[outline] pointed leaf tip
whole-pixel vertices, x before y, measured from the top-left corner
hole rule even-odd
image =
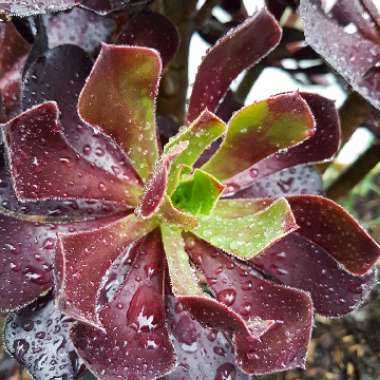
[[[282,34],[281,28],[278,23],[265,7],[264,8],[228,33],[224,36],[210,49],[199,67],[195,80],[190,99],[187,119],[192,122],[201,112],[206,107],[213,112],[224,95],[233,79],[245,69],[255,64],[268,54],[280,41]],[[260,38],[252,38],[252,36],[260,36]]]

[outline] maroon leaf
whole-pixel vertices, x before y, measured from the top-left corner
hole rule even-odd
[[[88,368],[101,380],[112,380],[116,378],[131,379],[153,379],[171,372],[175,364],[175,355],[173,347],[170,341],[165,323],[164,288],[163,290],[165,268],[164,255],[158,230],[157,230],[144,239],[136,248],[138,252],[135,261],[129,274],[111,302],[103,307],[99,312],[100,319],[105,329],[105,332],[80,323],[73,328],[71,337],[78,352],[85,362]]]
[[[100,16],[90,11],[83,9],[77,7],[68,12],[62,12],[54,14],[49,14],[44,17],[44,23],[47,31],[48,43],[48,47],[51,49],[57,46],[67,44],[73,44],[79,46],[84,50],[90,54],[96,53],[99,47],[101,42],[106,42],[110,37],[116,28],[115,22],[112,18]],[[69,60],[64,63],[70,63]],[[72,58],[76,58],[73,54]]]
[[[287,198],[300,228],[298,232],[325,250],[341,264],[346,270],[355,275],[364,275],[372,269],[380,255],[380,247],[370,235],[339,205],[332,201],[326,198],[311,195],[307,196],[295,196]]]
[[[130,215],[104,227],[80,233],[64,235],[60,236],[56,256],[56,264],[58,288],[57,301],[62,311],[78,320],[84,321],[97,327],[101,327],[96,311],[104,277],[111,266],[119,256],[126,252],[127,256],[130,252],[129,247],[148,233],[156,226],[152,220],[138,219],[134,214]]]
[[[331,257],[325,249],[298,233],[294,233],[277,243],[255,258],[251,262],[278,282],[310,292],[316,312],[326,316],[335,317],[344,315],[357,308],[376,283],[375,273],[371,272],[362,277],[353,276],[343,269],[339,263]]]
[[[56,199],[93,199],[113,201],[128,204],[135,204],[138,194],[138,187],[131,187],[129,183],[121,180],[84,159],[74,152],[66,143],[63,136],[61,126],[57,120],[58,112],[55,102],[48,102],[26,112],[6,124],[4,133],[5,133],[11,170],[17,195],[20,199],[27,200]]]
[[[53,286],[53,265],[57,232],[71,232],[93,227],[99,227],[112,221],[114,217],[85,222],[56,224],[43,217],[23,217],[2,211],[0,215],[0,264],[0,310],[14,310],[30,303]]]
[[[168,183],[168,178],[171,165],[175,158],[185,150],[188,145],[188,141],[182,141],[176,145],[166,153],[162,155],[160,159],[157,163],[151,176],[146,183],[144,193],[141,197],[139,207],[134,211],[144,218],[149,218],[156,212],[164,199]]]
[[[0,49],[1,53],[0,58],[0,103],[2,106],[4,115],[0,115],[0,121],[3,122],[16,114],[19,110],[20,106],[19,102],[20,94],[20,89],[22,73],[27,54],[30,48],[28,43],[20,35],[12,23],[0,23]]]
[[[370,16],[367,12],[366,6],[364,6],[364,2],[361,0],[353,0],[349,1],[345,0],[337,0],[331,10],[332,14],[337,21],[344,26],[346,26],[353,23],[364,37],[374,41],[376,44],[378,37],[378,32],[376,24],[372,21],[371,17],[366,17],[366,12],[368,16]],[[372,0],[366,2],[368,5],[372,4]]]
[[[334,102],[316,94],[306,93],[301,93],[301,95],[308,104],[315,118],[316,124],[316,132],[312,137],[297,145],[275,153],[262,160],[250,168],[231,179],[231,182],[237,185],[242,189],[246,188],[252,185],[259,179],[279,171],[296,165],[305,164],[310,164],[327,160],[331,158],[338,151],[340,143],[340,126],[339,117],[336,110]]]
[[[226,92],[231,82],[240,72],[256,63],[270,52],[279,42],[281,38],[281,30],[275,18],[264,7],[262,10],[231,31],[219,40],[209,51],[200,65],[195,81],[190,99],[188,114],[188,120],[192,122],[206,107],[211,111],[215,111],[220,100]],[[260,35],[259,39],[251,39],[255,35]]]
[[[217,299],[237,312],[249,323],[254,323],[263,320],[274,320],[278,322],[264,334],[259,341],[252,341],[241,335],[236,335],[235,340],[236,359],[239,366],[250,374],[264,374],[296,367],[303,367],[312,325],[312,303],[310,297],[304,292],[274,284],[261,278],[253,269],[237,262],[222,252],[202,241],[193,237],[187,236],[187,249],[191,258],[205,276],[208,284],[216,295]]]
[[[67,9],[72,7],[80,2],[80,0],[41,0],[37,1],[33,0],[3,0],[0,4],[1,8],[0,15],[2,14],[14,16],[23,17],[38,14],[43,14],[49,12],[55,12]]]
[[[139,182],[137,174],[130,163],[120,149],[112,144],[107,137],[85,124],[78,116],[76,107],[79,94],[91,69],[92,63],[86,53],[78,47],[69,45],[64,45],[48,51],[31,65],[24,77],[22,92],[23,107],[26,109],[48,100],[56,101],[61,112],[60,119],[62,123],[64,134],[69,143],[77,152],[104,169],[122,178],[129,179],[133,182]]]
[[[320,195],[324,193],[322,178],[318,171],[312,167],[304,166],[299,166],[280,171],[266,177],[257,179],[250,187],[240,191],[239,185],[233,183],[236,193],[232,196],[235,198],[266,198],[264,197],[276,198],[284,196],[304,194],[315,194]]]
[[[178,365],[172,373],[164,377],[163,380],[203,380],[207,378],[217,380],[221,380],[230,378],[236,380],[248,380],[248,376],[242,373],[236,366],[232,344],[221,331],[209,328],[203,326],[193,318],[189,312],[184,309],[180,302],[175,301],[174,297],[169,296],[167,301],[169,310],[168,315],[170,328],[173,335],[173,342],[177,358]]]
[[[165,16],[151,11],[139,12],[133,17],[128,20],[126,26],[117,39],[117,44],[135,45],[148,47],[156,49],[160,53],[163,63],[165,67],[174,56],[179,46],[179,38],[177,30],[173,23]]]
[[[323,11],[321,4],[321,0],[301,0],[300,11],[304,24],[305,35],[307,43],[312,47],[346,79],[350,85],[375,107],[380,109],[380,99],[379,95],[380,85],[380,71],[378,65],[380,61],[380,46],[372,41],[357,33],[348,33]]]
[[[72,379],[79,373],[82,368],[81,362],[76,353],[69,337],[69,329],[71,325],[71,321],[57,310],[54,303],[50,296],[38,300],[37,302],[29,306],[18,313],[13,313],[9,315],[5,325],[4,338],[5,346],[9,353],[17,359],[22,365],[26,367],[35,380]]]

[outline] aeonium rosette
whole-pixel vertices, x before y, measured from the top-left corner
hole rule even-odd
[[[1,216],[1,269],[0,273],[1,309],[8,310],[24,309],[10,314],[5,329],[6,349],[26,366],[36,379],[76,378],[83,365],[100,379],[247,379],[250,374],[258,375],[303,366],[313,321],[313,311],[326,316],[340,316],[356,308],[375,283],[374,265],[379,255],[379,247],[351,216],[335,203],[321,196],[309,195],[258,198],[255,183],[289,167],[330,158],[339,146],[339,121],[333,102],[317,95],[295,92],[281,94],[242,108],[225,123],[212,113],[233,77],[248,63],[239,61],[235,66],[221,61],[221,72],[215,64],[226,47],[236,56],[240,45],[227,38],[212,49],[201,64],[189,105],[187,124],[162,147],[157,136],[155,117],[155,102],[161,69],[160,55],[154,49],[132,46],[104,45],[81,92],[78,109],[81,119],[69,115],[74,109],[63,101],[61,116],[56,102],[48,101],[31,108],[3,125],[3,139],[16,195],[24,203],[78,201],[76,211],[59,218],[38,211],[21,214],[3,210]],[[90,144],[96,138],[87,134],[88,143],[81,152],[75,148],[75,129],[67,126],[74,121],[79,129],[92,128],[110,157],[117,157],[116,165],[98,162]],[[281,36],[273,24],[268,33],[272,42],[260,51],[260,46],[249,56],[250,63],[266,53]],[[82,200],[105,205],[109,213],[83,213]],[[235,32],[240,43],[249,37],[245,32],[255,24],[248,22]],[[272,19],[263,11],[255,21],[261,26]],[[52,289],[52,294],[34,300]]]

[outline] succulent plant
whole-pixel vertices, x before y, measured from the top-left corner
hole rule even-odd
[[[54,22],[47,15],[49,48],[24,68],[28,46],[11,23],[1,28],[13,64],[3,65],[2,77],[8,101],[3,110],[2,140],[5,160],[0,173],[2,184],[0,218],[0,310],[10,312],[5,327],[5,348],[37,379],[75,379],[87,368],[99,379],[242,379],[304,366],[315,313],[328,317],[343,316],[358,307],[376,282],[375,264],[380,254],[379,246],[344,209],[324,196],[318,173],[307,165],[331,159],[339,148],[340,126],[334,102],[316,94],[290,91],[244,106],[225,121],[215,114],[234,77],[270,53],[281,39],[281,28],[265,7],[220,39],[202,60],[194,83],[184,125],[166,143],[167,125],[155,117],[160,74],[177,50],[178,41],[176,31],[165,17],[149,12],[136,15],[115,41],[119,44],[103,44],[94,64],[82,48],[96,56],[96,46],[109,33],[103,32],[89,41],[86,30],[73,45],[54,43],[59,25],[70,17],[89,17],[87,12],[77,7]],[[157,32],[151,34],[138,19],[156,21]],[[100,25],[116,21],[92,16]],[[259,33],[261,38],[252,43],[252,35]],[[61,2],[66,8],[79,2]],[[28,1],[22,11],[29,14]]]

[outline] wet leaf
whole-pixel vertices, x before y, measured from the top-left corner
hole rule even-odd
[[[217,211],[215,215],[203,216],[198,216],[199,224],[193,231],[197,236],[209,242],[213,245],[242,259],[246,260],[253,257],[258,254],[264,249],[298,228],[289,205],[285,199],[279,199],[270,206],[265,209],[255,213],[251,213],[243,215],[239,218],[229,218],[219,216]],[[223,208],[223,201],[215,207],[218,210]]]
[[[220,180],[224,181],[245,170],[271,154],[298,144],[309,137],[315,132],[313,116],[307,104],[298,93],[285,93],[270,98],[264,101],[257,102],[243,108],[232,116],[228,124],[227,134],[221,146],[206,164],[202,168]],[[229,193],[228,186],[225,192]]]
[[[136,214],[144,218],[149,218],[157,211],[163,201],[164,201],[167,188],[170,169],[173,161],[185,150],[188,145],[188,141],[183,141],[182,143],[175,146],[166,153],[161,155],[160,159],[156,164],[153,172],[151,176],[147,181],[144,189],[144,193],[141,198],[139,206],[135,210]]]
[[[171,288],[174,295],[202,295],[203,291],[199,285],[198,280],[189,262],[189,258],[184,248],[184,243],[180,229],[172,227],[163,224],[160,226],[161,230],[162,240],[167,261],[170,279]]]
[[[181,170],[181,165],[193,166],[205,150],[225,132],[226,128],[225,124],[216,116],[207,110],[205,110],[201,115],[190,124],[190,126],[171,138],[164,148],[165,152],[184,141],[188,141],[188,146],[174,161],[168,186],[168,193],[171,194],[175,187],[176,183],[176,178]]]
[[[20,115],[6,124],[4,131],[10,164],[11,172],[13,177],[16,193],[19,199],[24,200],[59,199],[92,199],[105,200],[128,204],[136,204],[137,198],[140,191],[139,187],[122,180],[98,167],[81,157],[67,145],[62,132],[62,128],[58,121],[58,110],[56,104],[52,102],[47,102]]]
[[[208,284],[217,297],[218,301],[226,305],[240,315],[253,327],[260,326],[263,320],[273,320],[277,323],[266,331],[259,340],[251,340],[243,335],[235,335],[235,350],[236,362],[246,373],[258,375],[265,374],[297,367],[303,367],[313,321],[311,296],[304,292],[272,283],[264,279],[250,267],[239,263],[229,256],[208,244],[188,234],[186,240],[186,249],[192,260],[204,275]]]
[[[161,73],[162,64],[158,53],[151,49],[139,47],[114,46],[104,44],[97,60],[79,98],[78,109],[82,118],[94,127],[99,128],[114,139],[124,150],[143,180],[147,179],[154,168],[154,164],[158,157],[158,150],[155,120],[155,101],[159,77]]]
[[[11,313],[8,317],[5,327],[4,336],[5,346],[9,353],[15,357],[20,363],[26,367],[35,380],[73,379],[83,368],[80,360],[69,337],[69,330],[72,324],[72,321],[60,313],[56,308],[54,302],[50,296],[45,296],[21,311],[17,313]]]
[[[156,227],[156,223],[152,220],[144,220],[137,218],[133,213],[104,227],[80,233],[59,235],[56,257],[57,279],[58,280],[57,301],[61,310],[77,320],[83,321],[98,327],[102,327],[97,315],[97,305],[103,278],[116,259],[125,252],[130,245],[143,237]]]
[[[175,353],[169,337],[165,322],[166,317],[163,291],[164,269],[164,256],[158,230],[145,238],[136,248],[137,252],[133,267],[128,276],[117,292],[112,302],[104,306],[99,312],[100,319],[105,329],[104,332],[84,324],[79,324],[74,327],[71,335],[76,348],[89,369],[101,380],[112,380],[116,378],[135,379],[149,379],[156,378],[172,371],[175,365]]]
[[[81,48],[71,45],[63,45],[47,51],[40,57],[36,59],[25,74],[23,82],[22,93],[23,108],[27,109],[46,101],[53,100],[57,102],[64,135],[69,144],[82,156],[115,175],[135,183],[139,183],[139,178],[131,164],[118,147],[113,144],[108,137],[84,123],[79,117],[77,111],[77,105],[78,97],[92,66],[92,62],[88,56]]]
[[[9,212],[3,209],[0,213],[0,261],[1,265],[0,274],[0,310],[6,311],[18,309],[32,302],[38,297],[48,291],[53,285],[53,271],[57,232],[72,232],[90,228],[97,226],[101,227],[105,223],[110,223],[116,215],[105,218],[99,218],[95,221],[56,223],[49,221],[49,217],[31,215],[27,216]]]
[[[193,175],[189,178],[179,183],[171,198],[175,206],[180,209],[193,215],[207,215],[212,212],[225,187],[211,175],[199,169],[195,169]]]
[[[255,64],[268,54],[279,42],[281,38],[281,30],[275,18],[264,7],[263,9],[232,30],[220,39],[208,52],[201,64],[198,70],[191,94],[188,112],[188,120],[193,121],[206,107],[211,111],[215,111],[219,102],[223,97],[232,81],[245,69]],[[260,35],[260,38],[252,39],[254,35]]]
[[[297,165],[304,164],[311,164],[326,161],[332,158],[339,149],[340,143],[340,122],[334,102],[321,96],[314,94],[301,92],[300,94],[307,103],[315,119],[315,133],[309,138],[299,144],[274,153],[269,156],[264,158],[244,172],[240,173],[233,178],[229,182],[241,189],[257,184],[257,181],[266,176],[271,175],[281,170],[290,168]]]
[[[375,107],[380,109],[380,100],[379,96],[380,82],[380,71],[378,66],[380,62],[380,46],[373,41],[369,39],[357,32],[349,33],[332,18],[327,15],[322,8],[321,0],[302,0],[300,4],[300,12],[304,25],[306,42],[335,68],[353,88]],[[351,20],[354,26],[355,20]]]
[[[175,26],[165,15],[150,11],[145,11],[138,13],[128,20],[126,25],[117,39],[118,44],[141,46],[152,48],[159,51],[164,68],[174,56],[176,54],[179,44],[179,36]]]

